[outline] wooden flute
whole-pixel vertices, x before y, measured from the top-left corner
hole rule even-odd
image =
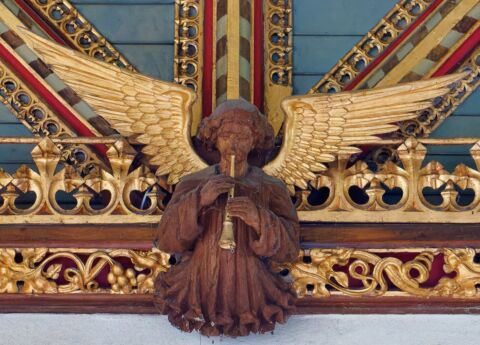
[[[227,210],[225,213],[224,220],[222,226],[222,231],[219,242],[219,246],[223,249],[234,251],[236,247],[234,236],[234,228],[231,216]],[[235,155],[230,155],[230,167],[229,176],[235,177]],[[228,199],[234,198],[234,186],[228,191]]]

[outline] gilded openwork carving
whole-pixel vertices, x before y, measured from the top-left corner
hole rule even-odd
[[[109,43],[85,17],[67,0],[28,0],[27,2],[32,8],[61,33],[63,38],[79,51],[86,53],[88,55],[130,70],[136,69]]]
[[[174,60],[175,64],[174,69],[174,80],[178,83],[188,87],[195,91],[200,96],[202,92],[203,30],[203,5],[200,0],[175,0],[175,19]],[[201,118],[201,112],[202,106],[201,97],[199,97],[193,106],[192,130],[195,132]]]
[[[0,248],[0,293],[101,293],[124,294],[148,294],[153,293],[154,281],[158,274],[167,270],[169,266],[169,255],[158,250],[140,251],[121,249],[108,250],[84,249],[21,248]]]
[[[288,86],[292,86],[292,57],[293,49],[292,45],[293,41],[292,14],[292,1],[278,0],[268,0],[266,6],[266,45],[267,55],[269,60],[267,66],[268,80],[272,83],[277,85]]]
[[[56,222],[67,223],[129,222],[127,219],[134,220],[136,215],[142,215],[146,221],[157,222],[161,206],[161,195],[158,191],[157,180],[149,170],[142,166],[130,170],[136,152],[123,140],[118,141],[107,151],[111,172],[104,169],[95,170],[83,178],[71,165],[66,165],[57,171],[58,166],[62,153],[58,148],[49,138],[44,138],[32,152],[32,157],[37,167],[38,171],[33,170],[26,166],[21,167],[12,175],[0,170],[0,194],[2,201],[0,207],[1,223],[9,222],[46,223]],[[18,201],[19,196],[26,193],[34,194],[33,201],[28,204],[20,205]],[[58,201],[58,193],[68,194],[73,202],[70,203]],[[126,218],[119,219],[117,215],[122,215]],[[136,218],[136,222],[143,218]]]
[[[477,223],[480,204],[480,143],[476,138],[440,139],[417,139],[411,138],[400,144],[395,153],[399,158],[398,164],[390,161],[373,171],[365,161],[357,160],[352,163],[351,155],[340,155],[336,161],[329,164],[328,170],[318,175],[306,189],[296,189],[296,206],[301,220],[309,221],[384,222],[432,222]],[[13,175],[2,171],[0,181],[0,196],[3,200],[0,206],[1,223],[80,223],[84,222],[117,223],[119,214],[126,215],[121,221],[125,223],[158,223],[164,205],[163,201],[168,194],[169,189],[164,180],[157,177],[144,166],[133,168],[132,164],[136,153],[125,141],[119,140],[107,152],[111,170],[101,169],[82,177],[72,166],[64,166],[61,170],[57,168],[62,156],[56,144],[49,139],[44,139],[31,153],[37,168],[37,172],[25,166],[21,167]],[[424,144],[472,144],[470,151],[476,168],[461,163],[450,173],[437,161],[425,161],[427,150]],[[35,201],[27,207],[19,208],[17,198],[29,192],[35,193]],[[71,195],[74,207],[65,205],[56,199],[59,192]],[[71,138],[72,143],[83,138]],[[82,142],[95,142],[92,138]],[[323,197],[317,197],[322,192]]]
[[[394,256],[392,252],[381,256],[373,251],[361,250],[349,248],[339,249],[313,249],[301,251],[297,262],[278,268],[283,269],[282,274],[289,275],[293,282],[294,287],[300,297],[310,296],[318,298],[324,298],[336,295],[341,295],[354,297],[369,296],[406,296],[429,297],[475,298],[480,297],[480,290],[476,287],[480,282],[480,265],[475,260],[476,251],[472,249],[425,249],[417,254],[412,260],[404,261]],[[443,267],[444,275],[432,286],[424,286],[430,277],[433,261],[439,257],[443,257]]]
[[[470,72],[469,74],[455,85],[449,93],[442,97],[439,97],[431,107],[418,113],[418,117],[416,119],[403,123],[400,129],[403,136],[427,136],[433,132],[456,108],[474,92],[480,83],[480,48],[477,48],[458,70]]]
[[[284,116],[280,106],[281,100],[292,94],[293,51],[293,29],[292,24],[293,20],[292,5],[292,0],[267,0],[265,3],[265,50],[266,54],[265,71],[265,83],[264,87],[265,99],[265,110],[276,134],[279,130],[284,120]]]
[[[403,222],[407,221],[418,222],[478,222],[478,212],[480,204],[480,144],[475,138],[463,140],[419,139],[409,138],[395,150],[400,160],[399,164],[388,161],[377,171],[371,170],[365,161],[359,160],[350,165],[351,155],[341,156],[330,168],[326,174],[320,174],[313,183],[316,192],[322,189],[328,190],[327,196],[323,198],[323,202],[311,205],[312,191],[305,190],[297,192],[298,204],[302,219],[309,220],[336,221],[334,220],[365,222]],[[446,171],[438,161],[423,162],[428,150],[419,140],[426,143],[451,144],[472,144],[470,152],[477,169],[460,164],[451,172]],[[457,212],[455,217],[448,216],[450,212]],[[387,197],[394,190],[395,198]]]
[[[20,120],[35,134],[42,136],[60,137],[66,135],[70,135],[64,127],[60,125],[55,115],[49,110],[45,104],[38,99],[34,93],[30,91],[14,73],[4,64],[0,64],[0,94],[2,101],[12,112]]]
[[[340,295],[352,297],[371,296],[377,297],[386,296],[444,297],[459,298],[480,298],[480,292],[477,286],[480,282],[480,266],[475,259],[478,251],[468,248],[444,248],[419,250],[412,259],[402,260],[395,256],[395,252],[400,253],[411,251],[407,249],[399,249],[385,253],[379,253],[374,250],[361,250],[349,248],[338,249],[312,249],[301,251],[296,262],[288,265],[279,265],[276,269],[280,274],[293,281],[293,285],[299,297],[327,298]],[[156,249],[145,251],[118,249],[105,250],[100,249],[23,248],[0,248],[0,293],[99,293],[152,294],[154,281],[157,275],[168,270],[170,266],[169,255]],[[430,277],[434,260],[440,260],[444,263],[442,276],[430,286],[425,285]]]
[[[75,136],[75,134],[45,103],[40,100],[34,92],[4,64],[0,63],[0,99],[5,106],[34,134],[43,137],[62,138]],[[73,166],[84,175],[104,164],[88,146],[76,144],[64,145],[59,144],[58,148],[62,151],[61,160]]]
[[[176,0],[175,7],[175,59],[176,67],[174,70],[174,77],[176,82],[189,87],[200,94],[201,92],[201,76],[200,63],[202,51],[202,27],[203,23],[202,6],[198,0]]]

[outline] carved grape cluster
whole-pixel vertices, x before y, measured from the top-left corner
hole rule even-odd
[[[111,288],[113,292],[122,293],[127,293],[131,292],[133,288],[137,286],[137,281],[134,270],[131,268],[124,270],[119,264],[113,264],[110,271],[108,274],[107,279],[110,284],[111,284]]]

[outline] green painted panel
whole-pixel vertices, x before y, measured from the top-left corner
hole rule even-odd
[[[24,163],[32,163],[32,160],[30,154],[31,151],[35,145],[17,144],[19,145],[9,144],[0,144],[0,168],[2,168],[5,163],[14,163],[18,166]],[[11,136],[20,136],[29,137],[33,136],[31,132],[25,127],[19,123],[2,123],[0,126],[0,137]]]
[[[0,127],[0,137],[11,136],[26,136],[30,137],[33,136],[31,132],[22,124],[18,122],[16,123],[9,123],[1,124]]]
[[[0,144],[0,168],[12,174],[21,165],[25,163],[33,164],[30,153],[34,145],[22,145]],[[12,115],[7,107],[0,103],[0,137],[11,136],[22,136],[29,137],[33,136],[29,130],[21,124],[17,118]]]
[[[449,155],[443,154],[445,155],[427,155],[423,165],[433,160],[440,162],[446,171],[453,172],[456,166],[463,163],[472,168],[476,168],[475,163],[470,155]]]
[[[10,111],[4,104],[0,103],[0,124],[9,123],[19,123],[19,121]]]
[[[293,94],[298,95],[304,94],[308,92],[310,88],[318,82],[324,75],[322,74],[294,74],[293,77]]]
[[[14,174],[18,169],[18,168],[24,164],[28,166],[31,169],[35,171],[38,171],[34,163],[30,162],[31,163],[25,163],[21,164],[17,163],[3,163],[3,161],[0,165],[0,169],[4,170],[5,171],[10,174]]]
[[[156,44],[173,43],[174,35],[173,31],[174,27],[174,5],[156,4],[101,5],[83,4],[77,6],[80,12],[113,44],[120,43],[141,43]]]
[[[1,158],[0,167],[5,163],[14,163],[18,164],[27,163],[31,163],[33,162],[30,155],[31,152],[34,147],[34,145],[19,144],[15,145],[8,145],[0,144],[0,156]]]
[[[117,49],[123,54],[137,67],[139,71],[152,77],[167,81],[173,81],[173,45],[116,45]]]
[[[444,154],[451,155],[469,155],[470,150],[473,145],[448,145],[444,146],[434,145],[426,145],[428,153],[431,154],[440,155]]]
[[[295,94],[301,94],[306,92],[348,52],[395,4],[396,0],[365,0],[359,1],[353,0],[320,1],[316,0],[298,0],[293,2],[294,10],[294,37],[293,41],[294,49],[293,61],[294,65],[294,78],[293,85]]]
[[[448,118],[432,133],[432,137],[446,137],[450,138],[461,137],[476,137],[480,136],[480,116],[467,116],[455,115]]]
[[[339,36],[335,37],[331,36],[294,36],[294,46],[293,59],[294,63],[293,74],[323,74],[329,71],[337,62],[344,55],[360,40],[361,36]]]
[[[308,0],[295,0],[293,3],[294,25],[294,35],[363,35],[371,29],[397,2],[397,0],[340,0],[330,1]]]
[[[463,115],[480,116],[480,89],[478,89],[472,93],[455,111],[454,114],[459,115]],[[480,127],[479,130],[480,132]]]

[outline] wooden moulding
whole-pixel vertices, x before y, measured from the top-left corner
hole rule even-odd
[[[153,303],[153,295],[119,295],[97,294],[45,294],[41,295],[19,294],[2,294],[0,297],[0,312],[5,313],[107,313],[130,314],[151,314],[156,313]]]
[[[472,314],[476,314],[480,313],[480,301],[469,299],[433,298],[403,297],[364,297],[352,298],[340,296],[333,296],[327,299],[309,298],[300,299],[297,303],[297,314],[397,314],[438,314],[449,313],[462,314],[467,313]]]
[[[325,299],[303,298],[298,301],[295,314],[299,315],[312,314],[409,314],[430,314],[451,313],[464,314],[462,313],[480,314],[480,304],[478,300],[466,299],[437,298],[393,297],[366,297],[352,298],[340,296],[333,296]],[[10,294],[2,294],[0,298],[0,313],[86,313],[145,314],[156,314],[152,295],[144,295],[70,294],[40,295]]]
[[[301,242],[303,248],[329,248],[348,247],[370,249],[423,248],[454,247],[463,247],[480,248],[480,224],[441,224],[437,223],[423,224],[374,224],[370,223],[356,224],[324,223],[326,224],[303,224],[301,231]]]
[[[480,224],[440,224],[436,223],[422,224],[379,224],[303,223],[301,227],[301,244],[303,248],[331,248],[348,247],[368,249],[420,248],[453,247],[465,247],[480,248]],[[54,248],[113,248],[136,249],[151,249],[157,224],[133,224],[123,225],[119,224],[79,225],[34,225],[22,224],[20,225],[0,225],[0,248],[12,247],[19,248],[45,247]]]
[[[59,225],[0,225],[0,248],[33,248],[38,247],[61,248],[115,248],[147,250],[152,248],[156,224],[150,224],[108,225],[103,224],[93,225]]]

